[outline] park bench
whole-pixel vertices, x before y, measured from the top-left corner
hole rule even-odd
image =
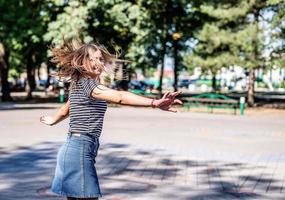
[[[186,97],[182,98],[183,103],[184,101],[183,109],[187,110],[189,112],[190,108],[197,107],[207,107],[208,111],[208,112],[213,113],[214,109],[228,109],[233,110],[233,114],[237,115],[237,109],[240,107],[241,109],[241,116],[243,113],[243,107],[241,107],[239,101],[228,97],[225,95],[214,93],[204,93],[202,94],[190,97]]]
[[[145,92],[147,91],[136,89],[130,89],[129,91],[135,94],[140,95],[141,95],[152,98],[155,98],[159,95],[157,93]]]

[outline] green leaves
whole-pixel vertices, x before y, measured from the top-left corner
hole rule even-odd
[[[50,22],[48,25],[48,31],[44,36],[44,40],[52,43],[56,45],[61,45],[63,41],[63,38],[68,39],[78,36],[86,36],[85,40],[89,40],[91,39],[87,37],[86,29],[88,28],[87,20],[88,16],[88,7],[85,5],[80,4],[78,1],[72,0],[67,3],[69,4],[65,6],[62,13],[58,14],[55,21]]]
[[[206,14],[217,19],[223,20],[220,22],[227,23],[234,20],[238,18],[246,15],[249,10],[251,6],[251,3],[247,3],[246,1],[241,1],[238,3],[237,4],[234,0],[232,3],[221,3],[217,4],[220,6],[210,4],[206,4],[206,3],[200,6],[201,12]]]
[[[30,1],[24,0],[12,0],[8,1],[0,0],[0,38],[13,55],[24,62],[33,51],[43,55],[39,60],[46,61],[47,46],[52,43],[58,45],[62,44],[63,37],[67,39],[77,36],[81,37],[85,42],[97,41],[109,46],[115,45],[122,48],[124,57],[132,61],[128,66],[132,68],[149,68],[156,67],[161,61],[161,47],[165,45],[165,52],[168,56],[173,57],[174,40],[172,36],[176,33],[181,33],[182,37],[177,40],[178,60],[188,51],[192,52],[185,56],[185,64],[189,67],[201,66],[206,71],[217,71],[222,67],[237,64],[249,68],[256,68],[264,65],[265,61],[269,65],[277,64],[284,67],[284,43],[285,29],[284,25],[285,13],[284,0],[252,0],[218,1],[206,0],[200,1],[176,0],[139,0],[135,1],[123,0],[37,0]],[[259,25],[265,21],[270,25],[272,32],[268,33]],[[258,11],[260,15],[256,20],[253,15]],[[264,55],[269,50],[270,59]],[[268,18],[268,13],[273,16]]]
[[[246,68],[253,68],[264,67],[265,63],[271,65],[274,63],[264,62],[267,60],[265,52],[269,50],[270,46],[268,39],[270,36],[268,30],[264,29],[264,24],[268,24],[268,20],[263,15],[267,16],[269,12],[273,13],[272,23],[276,28],[277,32],[281,33],[281,14],[285,9],[280,9],[280,7],[284,7],[284,2],[282,5],[281,1],[266,1],[266,2],[258,0],[242,1],[222,2],[214,4],[210,1],[204,1],[199,8],[201,13],[208,15],[208,21],[203,21],[203,27],[194,35],[198,42],[194,49],[194,54],[184,59],[187,65],[193,64],[209,70],[217,69],[223,67],[227,67],[231,65],[240,65]]]

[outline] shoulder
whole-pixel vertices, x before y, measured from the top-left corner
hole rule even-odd
[[[83,77],[78,80],[78,84],[80,84],[83,90],[86,94],[86,95],[90,96],[91,91],[99,85],[100,85],[99,81],[98,81],[95,79],[84,77]]]

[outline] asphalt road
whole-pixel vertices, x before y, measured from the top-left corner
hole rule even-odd
[[[285,177],[285,129],[284,122],[285,112],[274,112],[262,111],[249,114],[245,116],[237,116],[226,114],[213,114],[188,112],[170,113],[148,108],[119,107],[121,108],[108,108],[105,119],[97,165],[98,173],[101,178],[101,186],[105,194],[103,199],[252,199],[283,199],[285,195],[284,183]],[[39,122],[39,117],[43,115],[52,115],[56,113],[59,104],[43,104],[17,105],[0,105],[0,132],[1,136],[0,145],[0,199],[8,200],[17,198],[26,199],[62,199],[51,194],[48,190],[55,165],[55,158],[57,150],[64,141],[68,128],[68,120],[52,127],[45,126]]]

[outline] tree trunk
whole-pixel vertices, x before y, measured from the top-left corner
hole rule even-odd
[[[174,91],[177,91],[178,89],[177,85],[178,79],[178,67],[179,63],[178,58],[178,41],[176,40],[175,39],[173,44],[174,50],[174,81],[173,85]]]
[[[40,73],[41,65],[39,65],[36,71],[37,71],[37,76],[38,80],[41,80]]]
[[[163,83],[164,69],[165,65],[164,67],[165,56],[165,52],[166,44],[162,44],[161,57],[161,67],[160,71],[159,84],[158,89],[160,98],[162,95],[162,87]]]
[[[216,74],[213,73],[212,78],[212,91],[215,92],[217,91],[217,87]]]
[[[256,67],[251,69],[250,68],[249,75],[248,91],[247,98],[247,102],[249,107],[253,107],[255,103],[254,95],[255,93],[254,87],[255,85],[255,68],[257,69],[259,67],[255,66]],[[257,8],[254,12],[254,19],[253,23],[255,23],[256,32],[254,33],[256,34],[253,41],[253,45],[254,51],[253,53],[254,61],[257,61],[258,59],[259,52],[258,47],[258,33],[259,29],[258,29],[260,10],[258,9]]]
[[[122,73],[123,79],[121,83],[121,89],[125,91],[129,90],[128,89],[128,82],[129,82],[128,80],[130,75],[129,75],[127,71],[127,67],[125,63],[124,63],[122,67]]]
[[[0,67],[1,77],[1,81],[2,91],[1,89],[2,95],[2,99],[1,99],[3,102],[8,101],[13,101],[13,100],[10,94],[10,89],[8,80],[9,64],[9,60],[8,62],[9,56],[9,52],[6,50],[5,52],[5,48],[3,44],[1,42],[0,44]]]
[[[45,87],[46,88],[48,88],[50,85],[50,63],[48,60],[47,67],[47,81]]]
[[[254,93],[255,93],[254,89],[255,83],[255,74],[254,69],[251,69],[249,73],[249,79],[248,92],[247,97],[248,95],[248,101],[247,99],[248,106],[253,107],[255,102],[254,97]]]
[[[147,76],[146,71],[146,70],[145,66],[142,66],[141,70],[142,68],[142,73],[145,78]]]
[[[28,100],[32,99],[32,93],[34,90],[36,85],[35,82],[35,66],[34,68],[35,60],[35,55],[28,55],[27,62],[27,75],[28,83],[26,89],[27,95],[26,99]]]
[[[159,81],[158,92],[159,90],[159,96],[162,97],[162,88],[163,82],[164,70],[165,64],[164,66],[165,60],[166,48],[166,44],[167,28],[166,19],[164,16],[163,23],[163,27],[161,39],[161,52],[160,50],[161,67]]]

